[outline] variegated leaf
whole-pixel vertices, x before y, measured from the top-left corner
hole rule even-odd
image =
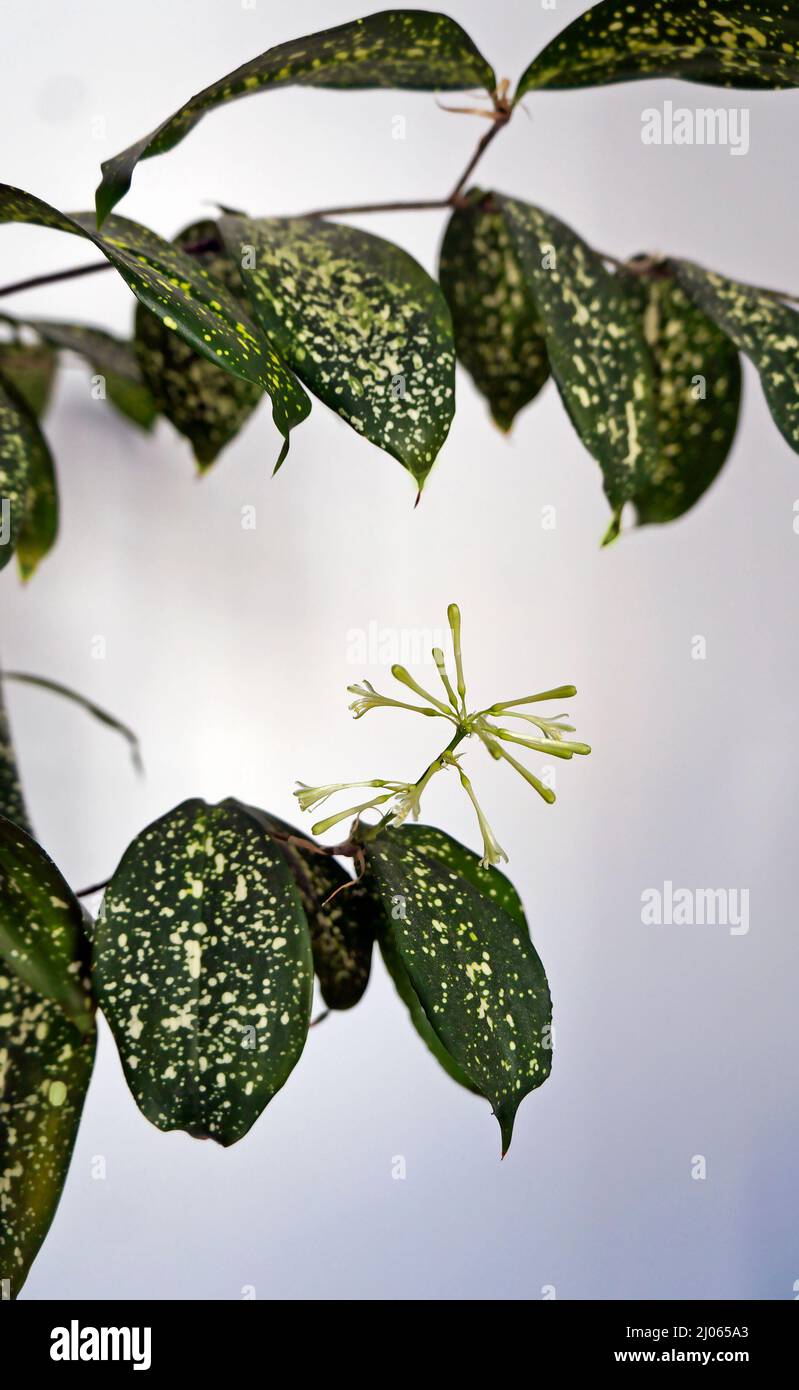
[[[93,1030],[94,1009],[91,998],[88,974],[89,961],[84,932],[82,907],[54,863],[27,831],[13,821],[0,815],[0,966],[15,973],[35,992],[59,1004],[78,1031],[85,1035]]]
[[[143,831],[127,850],[106,892],[93,939],[96,994],[114,1033],[128,1084],[143,1114],[162,1130],[180,1129],[230,1146],[244,1135],[289,1076],[304,1046],[310,1017],[314,974],[308,926],[294,882],[271,836],[241,806],[187,801]]]
[[[206,112],[218,106],[265,89],[297,85],[338,89],[390,88],[430,91],[467,90],[478,86],[492,92],[496,83],[493,71],[459,24],[445,15],[425,10],[388,10],[278,45],[253,59],[195,95],[150,134],[102,165],[103,178],[96,195],[98,226],[128,190],[136,163],[174,148],[196,126]]]
[[[225,446],[233,439],[259,402],[262,394],[259,387],[221,371],[165,326],[161,319],[139,304],[136,315],[135,352],[142,373],[160,410],[178,431],[190,441],[199,467],[203,470],[211,465]],[[235,298],[242,296],[241,279],[222,250],[194,254],[194,259]],[[191,224],[174,239],[179,247],[218,241],[218,229],[213,221]]]
[[[726,278],[688,261],[673,260],[669,263],[686,294],[753,363],[758,371],[769,408],[776,424],[791,448],[799,453],[799,313],[762,291]]]
[[[65,1180],[93,1064],[95,1045],[94,1029],[82,1036],[67,1018],[60,1005],[34,992],[13,971],[0,968],[0,1209],[0,1281],[7,1281],[12,1298],[16,1298],[52,1222]],[[0,812],[18,827],[29,829],[0,689]]]
[[[710,4],[687,0],[606,0],[593,5],[564,29],[531,63],[519,81],[516,102],[531,90],[573,88],[655,77],[674,77],[721,87],[779,89],[799,86],[799,5],[796,0],[717,0]]]
[[[361,882],[357,882],[333,857],[309,849],[302,832],[270,813],[248,806],[245,810],[267,829],[284,858],[297,886],[310,930],[314,967],[324,1001],[329,1008],[339,1010],[351,1008],[360,1001],[368,984],[376,925],[377,906]]]
[[[422,486],[447,435],[454,411],[454,348],[449,310],[439,287],[413,258],[389,241],[357,229],[319,219],[253,219],[225,215],[219,224],[230,254],[238,265],[256,320],[308,388],[366,438],[398,459]]]
[[[689,510],[710,486],[726,460],[736,432],[740,404],[741,372],[738,352],[725,334],[695,305],[681,287],[671,278],[646,278],[630,275],[623,279],[631,299],[638,306],[655,370],[655,396],[660,452],[656,467],[647,475],[641,473],[633,499],[639,524],[669,522]]]
[[[480,206],[487,196],[477,188],[468,193],[469,207],[455,210],[447,225],[440,253],[439,280],[451,311],[457,356],[488,403],[495,422],[503,431],[509,431],[518,412],[537,395],[550,374],[541,320],[515,255],[503,217],[495,210],[485,210]]]
[[[384,832],[366,846],[367,863],[384,908],[384,928],[416,994],[429,1026],[469,1083],[490,1101],[501,1128],[503,1154],[509,1148],[516,1111],[523,1097],[545,1081],[551,1066],[551,1003],[546,978],[523,918],[503,904],[506,894],[488,871],[484,884],[468,852],[456,844],[443,850],[440,839],[421,827],[417,832],[404,830]]]
[[[0,185],[0,221],[30,222],[79,235],[91,241],[116,268],[139,301],[161,318],[167,329],[178,333],[197,351],[234,376],[262,387],[272,398],[273,418],[285,441],[277,463],[286,457],[290,430],[306,416],[311,406],[304,390],[257,326],[243,313],[241,305],[190,256],[141,225],[121,218],[110,219],[102,235],[95,231],[91,214],[64,215],[34,196],[6,185]]]
[[[0,1280],[9,1280],[12,1297],[17,1296],[54,1217],[68,1169],[94,1061],[95,1031],[82,1036],[55,1003],[37,994],[9,971],[0,971],[0,1147]]]
[[[35,537],[35,522],[42,514],[36,510],[36,499],[42,495],[42,486],[53,472],[49,452],[34,415],[12,384],[0,377],[0,570],[8,563],[23,536],[26,545],[23,575],[33,561],[37,550],[41,548]]]
[[[550,366],[571,419],[583,442],[602,467],[605,491],[615,516],[606,540],[616,534],[622,505],[635,494],[639,476],[648,476],[658,465],[659,443],[655,411],[653,366],[641,322],[617,277],[606,271],[599,257],[582,239],[556,217],[517,200],[502,197],[497,200],[505,218],[510,238],[543,323]]]

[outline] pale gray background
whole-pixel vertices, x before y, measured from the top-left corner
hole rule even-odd
[[[3,578],[2,660],[74,683],[140,730],[149,774],[135,781],[121,746],[77,711],[34,691],[9,692],[19,752],[38,833],[76,886],[108,874],[135,832],[185,796],[235,794],[291,816],[293,781],[416,775],[437,746],[437,728],[379,712],[353,725],[344,687],[364,675],[385,686],[387,671],[348,663],[347,631],[375,622],[395,632],[442,625],[451,598],[463,607],[467,666],[475,696],[488,700],[572,679],[581,693],[570,707],[594,757],[560,768],[554,809],[476,750],[467,760],[522,892],[555,995],[558,1039],[553,1078],[522,1106],[510,1157],[500,1166],[498,1130],[487,1108],[440,1074],[413,1033],[379,963],[363,1006],[313,1031],[296,1074],[243,1143],[229,1151],[151,1129],[128,1095],[107,1029],[63,1201],[25,1296],[237,1298],[251,1284],[259,1297],[534,1298],[552,1284],[560,1297],[792,1297],[799,1270],[796,1212],[796,627],[798,461],[771,424],[756,378],[747,370],[744,424],[722,477],[687,520],[598,549],[607,518],[598,470],[580,446],[551,387],[503,441],[465,378],[459,381],[459,413],[419,509],[403,469],[316,405],[278,479],[269,479],[279,441],[265,406],[202,483],[195,481],[188,447],[164,423],[149,441],[89,397],[87,375],[77,367],[63,378],[46,427],[57,455],[64,507],[61,542],[26,591],[8,569]],[[796,289],[796,93],[734,95],[671,82],[531,97],[487,157],[479,179],[552,208],[604,251],[671,250],[756,282]],[[0,176],[69,209],[90,205],[100,161],[154,126],[192,92],[276,42],[356,16],[358,6],[309,0],[244,9],[237,0],[138,0],[137,6],[6,0],[0,128],[5,132]],[[175,152],[141,166],[122,211],[170,235],[216,199],[263,214],[366,199],[437,195],[449,189],[484,125],[441,111],[429,95],[287,92],[259,95],[211,115]],[[582,5],[449,3],[501,74],[512,76]],[[643,147],[640,111],[669,97],[688,104],[747,103],[753,144],[745,159],[721,149]],[[749,887],[752,930],[735,939],[722,928],[643,927],[639,895],[668,878],[688,887]],[[10,309],[128,327],[133,300],[111,273],[7,301]],[[2,282],[92,259],[91,248],[51,231],[2,227]],[[434,267],[443,218],[439,213],[362,218]],[[475,845],[475,825],[454,779],[439,779],[425,813]],[[257,506],[257,530],[241,531],[242,505]],[[107,636],[107,660],[91,660],[93,635]],[[405,1155],[407,1180],[391,1180],[392,1156]],[[105,1155],[107,1180],[91,1179],[92,1156]],[[707,1157],[707,1180],[690,1178],[695,1154]],[[554,533],[539,524],[546,504],[558,508]],[[696,634],[707,638],[707,660],[690,658]],[[396,114],[407,118],[406,141],[391,139]]]

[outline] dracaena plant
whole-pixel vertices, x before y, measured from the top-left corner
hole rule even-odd
[[[569,700],[577,692],[571,684],[469,710],[462,656],[459,610],[449,606],[454,665],[448,672],[443,651],[433,651],[445,699],[427,691],[401,666],[393,674],[417,702],[380,695],[367,681],[351,687],[355,718],[377,708],[446,722],[451,738],[416,781],[382,779],[297,789],[303,812],[352,787],[378,793],[314,824],[312,834],[323,834],[349,819],[346,839],[325,844],[260,808],[229,798],[215,805],[188,799],[143,830],[131,843],[109,881],[76,893],[34,837],[25,810],[0,691],[0,1012],[4,1062],[0,1072],[0,1170],[3,1174],[0,1278],[15,1297],[49,1227],[64,1181],[93,1065],[96,1009],[101,1008],[115,1036],[126,1080],[141,1112],[160,1130],[178,1130],[228,1146],[243,1138],[291,1073],[308,1039],[315,979],[328,1012],[352,1008],[362,997],[369,981],[375,942],[417,1031],[439,1063],[456,1082],[490,1101],[507,1152],[518,1105],[549,1076],[552,1053],[550,992],[516,889],[495,865],[507,858],[485,816],[462,763],[470,741],[519,774],[549,804],[555,793],[517,758],[527,751],[567,759],[591,750],[568,736],[575,731],[563,712],[537,713],[544,702]],[[431,778],[446,771],[457,777],[476,813],[482,852],[475,852],[434,826],[414,824]],[[136,746],[131,730],[59,684],[18,673],[18,677],[74,697]],[[81,899],[104,889],[98,916],[93,921]]]
[[[37,223],[85,238],[107,259],[83,270],[116,268],[139,302],[130,342],[91,326],[5,316],[7,342],[0,346],[0,493],[4,506],[0,566],[16,547],[21,573],[27,577],[54,543],[59,519],[56,473],[40,424],[58,354],[75,352],[89,363],[99,392],[136,424],[148,430],[162,414],[190,441],[200,470],[208,469],[266,394],[282,441],[277,466],[287,455],[290,433],[310,412],[309,392],[345,419],[358,434],[402,463],[420,492],[449,431],[455,407],[455,361],[461,361],[504,432],[552,376],[583,444],[599,464],[612,514],[605,540],[618,536],[625,506],[640,524],[668,522],[690,510],[717,476],[732,446],[739,416],[742,353],[756,365],[774,422],[791,448],[799,451],[799,324],[792,295],[739,282],[684,259],[659,253],[620,257],[600,252],[552,213],[513,196],[470,184],[478,162],[521,105],[549,91],[649,78],[672,78],[719,87],[778,90],[799,86],[799,0],[715,0],[604,0],[573,21],[528,64],[512,94],[458,23],[442,13],[393,9],[273,47],[192,97],[148,135],[104,164],[94,213],[65,214],[20,189],[0,185],[0,220]],[[464,108],[486,118],[489,125],[465,171],[445,196],[319,209],[291,218],[232,213],[183,229],[172,242],[112,211],[128,189],[139,161],[169,152],[214,108],[247,95],[291,85],[331,89],[390,88],[434,92],[483,91],[487,104]],[[400,247],[332,218],[399,208],[448,211],[436,281]],[[82,273],[71,271],[21,281],[0,290],[5,295]]]

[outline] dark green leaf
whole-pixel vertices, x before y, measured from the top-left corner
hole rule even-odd
[[[493,71],[459,24],[445,15],[421,10],[388,10],[276,46],[248,62],[194,96],[157,129],[120,154],[103,163],[103,178],[96,195],[98,226],[128,190],[136,163],[174,148],[196,125],[205,113],[215,107],[263,89],[295,85],[340,89],[392,88],[429,91],[453,91],[482,87],[491,92],[496,84]]]
[[[41,455],[46,446],[35,418],[15,388],[0,377],[0,570],[10,561],[19,540],[29,509],[33,488],[41,473]]]
[[[59,349],[74,352],[86,360],[93,372],[104,379],[107,398],[122,415],[145,430],[150,430],[155,422],[157,410],[152,394],[143,379],[132,344],[104,330],[88,326],[31,319],[26,322],[46,342]],[[183,342],[175,333],[175,341]]]
[[[26,831],[11,820],[0,816],[0,959],[34,991],[59,1004],[68,1018],[83,1035],[93,1031],[93,1011],[88,980],[88,955],[83,928],[83,910],[53,861]]]
[[[692,300],[740,350],[751,359],[758,371],[769,408],[776,424],[790,446],[799,453],[799,314],[775,298],[759,290],[726,278],[690,262],[677,260],[670,262],[679,283]]]
[[[239,430],[261,399],[261,388],[220,370],[165,327],[161,319],[139,304],[136,315],[135,348],[139,364],[159,409],[190,442],[201,470],[209,466]],[[241,278],[225,253],[209,251],[194,255],[195,260],[235,298],[242,293]],[[179,246],[196,245],[218,238],[218,230],[214,221],[192,224],[174,239]]]
[[[26,812],[4,701],[2,683],[0,683],[0,814],[31,833],[31,829]]]
[[[127,1081],[142,1112],[161,1130],[181,1129],[229,1146],[245,1134],[289,1076],[305,1044],[312,1000],[313,972],[308,926],[295,884],[272,838],[245,810],[230,803],[213,806],[195,799],[184,803],[142,832],[127,850],[107,890],[95,930],[94,953],[97,996],[115,1035]]]
[[[0,344],[0,376],[13,385],[37,420],[44,413],[50,400],[56,369],[56,356],[47,346],[12,342]]]
[[[309,389],[369,440],[398,459],[422,486],[446,437],[454,411],[454,348],[450,315],[441,290],[417,262],[404,251],[381,238],[353,228],[313,218],[257,219],[225,216],[219,225],[231,256],[238,265],[257,321]]]
[[[607,272],[597,254],[559,219],[527,204],[503,197],[499,201],[517,257],[543,322],[550,365],[571,419],[585,446],[602,467],[606,495],[617,517],[625,501],[635,494],[638,476],[649,477],[658,464],[659,444],[655,412],[653,368],[642,325],[618,279]]]
[[[550,375],[542,324],[512,248],[503,217],[499,212],[482,210],[479,204],[486,196],[478,189],[469,192],[470,207],[453,211],[441,247],[439,273],[440,283],[451,310],[457,355],[488,402],[494,420],[503,431],[509,430],[517,413],[536,396]]]
[[[499,870],[482,868],[479,856],[440,830],[426,825],[406,825],[403,829],[404,839],[416,850],[464,877],[486,897],[496,902],[529,934],[521,902],[512,884]],[[430,1024],[402,961],[390,931],[382,931],[380,939],[381,951],[387,968],[417,1030],[444,1069],[457,1082],[476,1093],[481,1094],[446,1050]]]
[[[285,440],[278,462],[287,454],[289,431],[307,415],[311,405],[303,389],[255,324],[242,313],[241,305],[190,256],[141,225],[121,218],[110,219],[103,234],[94,231],[91,214],[64,215],[29,193],[0,184],[0,221],[30,222],[79,235],[94,243],[122,276],[136,297],[193,347],[235,377],[260,385],[272,398],[274,420]]]
[[[341,1010],[353,1007],[363,996],[369,980],[378,909],[361,882],[355,882],[350,874],[332,857],[306,848],[307,841],[302,832],[279,818],[253,807],[244,807],[274,837],[274,844],[281,851],[297,886],[310,929],[314,968],[324,1000],[329,1008]]]
[[[515,101],[531,90],[573,88],[655,77],[675,77],[722,87],[779,89],[799,86],[799,5],[793,0],[716,0],[711,4],[688,0],[603,0],[573,21],[534,59],[520,80]]]
[[[65,1180],[94,1060],[95,1032],[82,1037],[57,1005],[33,992],[11,972],[0,974],[0,1103],[0,1174],[2,1178],[2,1219],[0,1223],[0,1280],[9,1279],[12,1297],[16,1297],[52,1222]]]
[[[673,279],[624,277],[631,300],[638,306],[655,369],[655,395],[660,447],[658,466],[647,476],[640,476],[633,499],[639,523],[668,522],[689,510],[709,487],[726,460],[736,432],[740,401],[741,379],[740,361],[735,346],[691,300]]]
[[[57,537],[59,522],[59,503],[56,477],[51,453],[34,413],[22,395],[0,372],[0,497],[8,496],[10,525],[4,527],[0,518],[0,538],[4,538],[6,529],[10,534],[0,546],[0,569],[15,548],[21,577],[25,580],[31,576],[41,559],[50,551]],[[19,448],[26,457],[24,493],[16,504],[17,522],[15,528],[13,494],[4,488],[2,478],[4,449],[8,451],[11,475],[21,462]],[[3,442],[4,429],[10,429],[13,433]]]
[[[388,831],[366,846],[367,862],[384,907],[384,928],[409,978],[432,1030],[468,1081],[490,1100],[501,1129],[503,1153],[510,1144],[515,1115],[522,1098],[545,1080],[551,1067],[551,1006],[546,978],[523,919],[502,905],[507,891],[498,884],[494,893],[475,877],[478,871],[462,845],[446,850],[422,828],[419,832]],[[460,867],[448,866],[447,855]],[[491,885],[494,870],[485,875]]]
[[[477,1095],[482,1094],[481,1090],[474,1085],[441,1041],[428,1019],[423,1006],[403,963],[392,932],[385,931],[380,934],[379,943],[383,961],[400,998],[407,1008],[412,1022],[422,1040],[446,1073],[461,1086]]]
[[[83,1038],[56,1003],[33,992],[17,975],[0,969],[0,1172],[3,1181],[0,1190],[0,1280],[8,1280],[12,1299],[17,1296],[53,1219],[66,1175],[93,1063],[95,1043],[94,1030]],[[27,830],[28,825],[0,689],[0,812]]]

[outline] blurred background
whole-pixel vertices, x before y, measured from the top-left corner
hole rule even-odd
[[[555,998],[556,1046],[552,1078],[523,1104],[506,1161],[489,1108],[440,1073],[413,1031],[379,960],[363,1004],[313,1030],[297,1070],[245,1140],[229,1151],[153,1129],[133,1105],[106,1027],[64,1198],[24,1297],[287,1298],[795,1298],[797,1290],[796,914],[797,640],[792,596],[799,566],[799,463],[772,423],[748,365],[741,430],[722,476],[685,520],[598,548],[608,517],[598,468],[580,446],[551,384],[503,439],[465,376],[459,376],[457,418],[417,510],[410,476],[317,403],[276,479],[270,477],[279,442],[266,401],[205,479],[197,480],[189,447],[164,421],[148,439],[92,398],[86,369],[64,371],[45,426],[57,460],[64,512],[59,545],[26,589],[9,566],[2,578],[2,662],[72,684],[132,724],[141,736],[147,777],[136,779],[121,743],[73,707],[35,690],[9,686],[8,699],[24,782],[38,835],[76,888],[108,876],[136,832],[186,796],[238,796],[294,820],[294,782],[416,776],[438,749],[436,726],[384,710],[353,724],[345,686],[365,676],[385,690],[390,662],[445,625],[448,601],[461,604],[469,691],[482,702],[571,681],[580,693],[568,708],[593,757],[558,766],[553,808],[476,748],[465,764],[509,858]],[[745,280],[799,291],[794,166],[799,93],[731,93],[686,84],[652,82],[532,96],[487,154],[478,180],[551,209],[604,251],[680,253]],[[100,162],[155,126],[191,94],[273,44],[358,16],[341,0],[138,0],[135,13],[94,0],[6,0],[2,178],[71,211],[91,206]],[[349,94],[286,89],[216,110],[172,153],[141,165],[121,211],[170,236],[217,201],[266,215],[343,203],[445,195],[483,132],[483,122],[440,110],[433,96],[391,92]],[[447,6],[497,69],[511,80],[583,4],[452,0]],[[744,158],[722,147],[642,145],[641,112],[670,98],[681,105],[747,106],[752,147]],[[9,312],[87,321],[128,333],[135,301],[112,272],[5,300]],[[676,887],[750,890],[750,927],[643,925],[640,895],[670,880]],[[92,260],[88,245],[52,231],[2,226],[1,283]],[[421,212],[358,219],[434,268],[445,214]],[[473,815],[454,778],[440,777],[426,796],[425,817],[477,847]],[[255,507],[256,529],[241,529],[242,507]]]

